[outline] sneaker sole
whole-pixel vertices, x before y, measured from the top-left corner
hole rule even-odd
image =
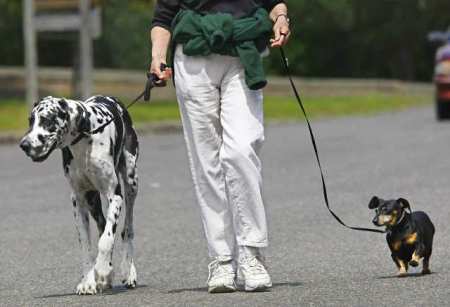
[[[247,285],[245,285],[244,288],[245,291],[248,292],[264,292],[269,291],[272,287],[272,285],[263,285],[255,287],[247,287]]]
[[[224,285],[216,287],[208,288],[208,292],[213,294],[218,293],[231,293],[236,291],[236,287],[228,286]]]
[[[237,283],[240,290],[244,290],[246,292],[264,292],[269,291],[272,287],[272,283],[264,285],[260,285],[256,287],[248,287],[244,280],[238,280]]]

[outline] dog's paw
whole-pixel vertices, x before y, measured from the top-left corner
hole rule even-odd
[[[126,288],[131,289],[136,288],[137,284],[137,274],[136,269],[133,262],[132,261],[129,272],[128,277],[122,280],[122,282]]]
[[[92,269],[82,280],[78,285],[76,289],[76,293],[79,295],[95,295],[97,292],[97,284],[95,279],[95,275]]]
[[[95,268],[95,278],[97,286],[97,289],[101,292],[104,290],[112,288],[113,274],[112,266],[108,266],[107,268]]]
[[[397,277],[403,277],[407,276],[407,270],[404,268],[400,268],[398,272],[397,273]]]
[[[410,261],[409,264],[410,265],[413,267],[417,267],[419,264],[420,263],[416,260],[414,259]]]
[[[431,273],[430,269],[423,269],[421,273],[424,275],[431,274]]]

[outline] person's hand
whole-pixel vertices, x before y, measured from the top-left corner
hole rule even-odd
[[[165,67],[166,61],[161,58],[153,58],[151,63],[150,72],[154,74],[160,79],[157,83],[162,82],[164,82],[168,80],[172,77],[172,69],[168,67],[166,69],[162,70],[161,69],[162,63]]]
[[[289,39],[291,33],[289,27],[289,23],[288,19],[286,15],[282,15],[278,16],[275,23],[273,27],[274,34],[274,38],[270,40],[271,46],[272,48],[276,47],[280,47],[286,45]]]

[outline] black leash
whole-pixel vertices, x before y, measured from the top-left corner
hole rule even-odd
[[[144,101],[147,102],[150,100],[151,96],[151,90],[155,87],[162,87],[166,85],[166,81],[160,81],[160,79],[153,73],[147,72],[147,79],[145,87],[142,93],[139,94],[133,101],[129,103],[126,107],[127,110],[131,107],[137,102],[144,97]],[[112,119],[94,130],[87,134],[95,134],[102,131],[107,126],[114,120],[114,116]],[[163,71],[167,67],[165,64],[161,64],[161,70]]]
[[[374,229],[359,227],[355,227],[349,226],[342,221],[330,208],[327,189],[324,176],[323,171],[319,157],[318,150],[315,138],[307,113],[294,82],[290,71],[287,57],[285,55],[283,48],[280,48],[281,55],[283,64],[287,74],[293,91],[307,123],[311,141],[314,149],[316,159],[319,169],[321,177],[322,183],[323,196],[325,201],[326,206],[331,215],[343,226],[350,229],[354,230],[372,232],[381,233],[385,233],[385,231]]]
[[[137,102],[143,98],[145,102],[149,101],[151,97],[151,90],[155,87],[163,87],[166,85],[166,81],[160,79],[153,73],[147,72],[147,79],[144,90],[131,102],[126,106],[127,110],[133,106]],[[96,134],[102,132],[105,127],[106,127],[114,121],[115,117],[113,116],[111,119],[94,130],[82,132],[73,140],[71,144],[72,146],[78,143],[82,139],[87,136]],[[168,66],[164,64],[161,64],[161,71],[164,71]],[[84,106],[81,107],[85,113]]]

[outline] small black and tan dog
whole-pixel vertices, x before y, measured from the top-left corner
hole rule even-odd
[[[375,216],[372,222],[377,226],[385,226],[387,235],[386,238],[390,249],[392,253],[391,255],[398,268],[398,276],[406,276],[408,269],[408,265],[415,267],[419,266],[419,261],[423,258],[422,274],[427,274],[431,273],[429,264],[429,260],[432,253],[432,246],[435,229],[433,224],[427,214],[421,211],[411,212],[410,206],[407,200],[402,198],[390,200],[384,200],[374,196],[369,203],[369,209],[375,209]]]

